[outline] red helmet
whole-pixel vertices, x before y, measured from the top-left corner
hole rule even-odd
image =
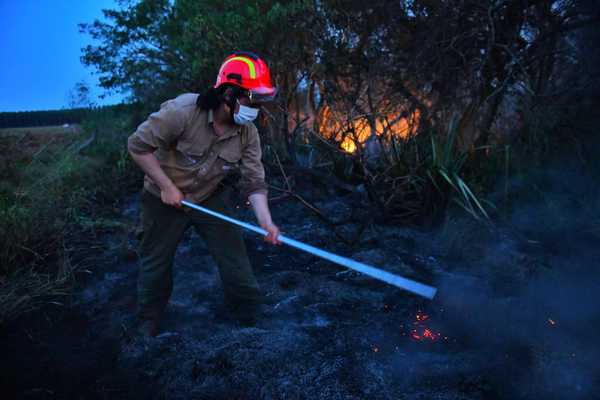
[[[269,68],[263,60],[253,53],[249,52],[237,52],[228,56],[224,61],[220,68],[214,89],[224,84],[231,84],[242,88],[248,90],[248,95],[253,102],[265,102],[273,100],[278,90],[272,86]]]

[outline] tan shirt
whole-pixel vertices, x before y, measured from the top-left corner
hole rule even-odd
[[[236,170],[241,172],[241,191],[247,195],[255,193],[267,193],[264,169],[261,159],[261,149],[258,131],[254,124],[234,127],[221,136],[217,136],[213,128],[213,117],[212,110],[203,110],[195,105],[199,94],[187,93],[162,103],[159,111],[151,114],[128,139],[129,152],[141,154],[153,151],[165,173],[190,201],[200,202],[209,197],[218,187],[220,182],[230,173]],[[160,198],[160,189],[147,174],[144,179],[144,188]]]

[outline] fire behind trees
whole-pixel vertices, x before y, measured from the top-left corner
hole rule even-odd
[[[329,1],[285,1],[229,2],[186,0],[175,1],[137,1],[117,10],[105,10],[108,21],[80,25],[82,31],[101,41],[99,45],[84,48],[82,60],[100,73],[102,85],[109,89],[126,91],[147,108],[139,115],[145,115],[162,101],[185,91],[203,91],[212,84],[220,61],[234,49],[251,49],[270,61],[280,93],[277,103],[264,113],[263,129],[268,155],[276,153],[284,160],[329,173],[363,186],[383,217],[411,221],[434,220],[442,214],[451,197],[476,218],[487,218],[486,208],[474,193],[485,188],[499,173],[508,173],[516,159],[538,154],[542,139],[559,142],[554,129],[573,118],[574,98],[578,108],[598,76],[590,60],[597,59],[597,50],[590,44],[600,12],[592,0],[449,1],[435,0],[349,2]]]

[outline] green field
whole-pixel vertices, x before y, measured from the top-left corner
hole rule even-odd
[[[51,126],[31,127],[5,128],[0,129],[0,137],[13,136],[28,135],[32,135],[36,136],[41,135],[61,135],[66,134],[81,133],[81,126],[77,124],[73,124],[66,127],[62,125]]]
[[[112,126],[103,119],[89,121],[83,126],[78,125],[10,128],[0,129],[0,236],[3,240],[3,245],[0,249],[0,324],[63,293],[70,280],[73,269],[73,254],[79,252],[79,248],[91,247],[89,242],[75,247],[72,237],[95,238],[96,221],[104,221],[103,212],[111,209],[112,204],[127,185],[128,162],[125,130],[114,117]]]
[[[0,129],[0,164],[9,164],[13,167],[23,166],[22,163],[29,164],[35,157],[47,157],[58,152],[83,137],[83,131],[80,125],[71,125],[67,127],[57,126],[10,128]]]
[[[3,182],[2,188],[5,192],[11,187],[16,190],[24,184],[40,178],[49,167],[57,161],[69,147],[84,139],[85,135],[80,125],[72,125],[68,127],[58,126],[11,128],[0,129],[0,165],[2,169],[0,176]]]

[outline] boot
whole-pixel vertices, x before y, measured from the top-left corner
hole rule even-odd
[[[235,308],[231,309],[231,313],[234,318],[241,326],[248,327],[255,326],[260,317],[262,313],[262,307],[260,303],[256,304],[249,303],[251,304],[243,303],[245,304],[238,304]]]
[[[143,313],[138,313],[138,317],[139,323],[138,328],[138,332],[141,336],[148,337],[153,337],[157,336],[160,331],[160,327],[165,311],[166,306],[156,306]]]
[[[155,318],[151,319],[146,319],[140,320],[137,331],[138,331],[138,334],[144,337],[153,337],[157,336],[160,330],[160,321]]]

